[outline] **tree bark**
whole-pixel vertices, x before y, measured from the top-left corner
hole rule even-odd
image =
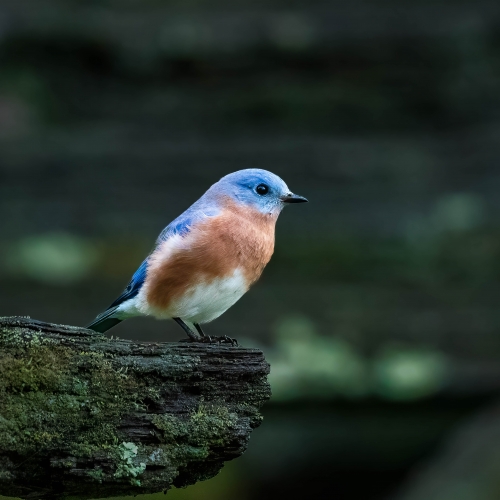
[[[0,318],[0,494],[25,498],[52,498],[74,496],[83,498],[141,494],[168,490],[172,485],[185,486],[215,476],[226,461],[240,456],[246,448],[251,431],[261,423],[259,408],[270,396],[270,388],[266,377],[270,368],[260,350],[233,346],[195,343],[144,343],[108,338],[101,334],[83,328],[45,323],[21,317]]]

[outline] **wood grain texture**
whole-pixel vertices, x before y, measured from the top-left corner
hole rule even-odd
[[[163,491],[173,486],[185,486],[216,475],[225,461],[241,456],[246,448],[251,431],[261,423],[259,408],[271,396],[267,377],[270,368],[259,349],[190,343],[140,343],[110,338],[83,328],[45,323],[27,318],[0,318],[0,494],[25,498],[53,498],[75,496],[83,498],[128,495]]]

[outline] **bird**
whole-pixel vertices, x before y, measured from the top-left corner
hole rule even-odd
[[[152,316],[158,319],[172,319],[179,324],[187,335],[186,341],[198,342],[235,341],[226,337],[213,338],[205,334],[201,326],[217,318],[238,301],[260,277],[274,250],[276,221],[283,208],[289,204],[308,202],[303,196],[292,193],[283,180],[272,172],[255,168],[236,171],[223,177],[213,185],[194,203],[161,232],[152,251],[135,272],[123,293],[86,328],[103,333],[126,319],[137,316]]]

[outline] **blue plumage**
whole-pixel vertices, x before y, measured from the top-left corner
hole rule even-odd
[[[207,204],[203,198],[201,198],[167,226],[160,234],[157,240],[157,245],[175,235],[186,236],[189,232],[191,227],[192,227],[207,217],[214,216],[220,212],[219,208]]]
[[[122,294],[107,308],[109,309],[113,308],[130,299],[136,296],[144,282],[146,277],[148,259],[145,259],[137,270],[132,277],[131,281],[129,283]]]
[[[87,327],[97,331],[104,332],[125,318],[140,315],[151,315],[164,318],[164,313],[158,311],[142,297],[141,289],[145,282],[150,283],[155,269],[155,252],[160,251],[166,241],[175,236],[186,237],[194,227],[209,222],[207,218],[216,217],[228,209],[228,202],[265,215],[272,225],[273,231],[275,221],[285,204],[303,202],[308,200],[290,192],[283,180],[270,172],[259,169],[248,169],[229,174],[210,187],[202,197],[165,228],[158,237],[155,248],[136,271],[123,293],[101,314]],[[234,291],[226,286],[216,292],[222,297],[212,297],[192,309],[200,312],[191,317],[181,317],[184,313],[172,313],[171,317],[179,321],[192,340],[197,337],[182,320],[189,321],[196,317],[198,322],[207,322],[221,314],[237,299],[236,295],[244,292],[238,281],[233,280]],[[216,316],[212,311],[214,301],[221,304],[221,311],[216,310]],[[148,275],[148,266],[151,258],[151,265]],[[199,333],[201,328],[194,322]],[[257,217],[256,221],[262,220]]]
[[[110,328],[122,321],[116,317],[112,317],[119,305],[128,300],[135,297],[138,293],[146,278],[146,275],[148,259],[146,258],[134,274],[131,280],[121,295],[102,313],[90,324],[86,327],[96,331],[103,332],[107,331]]]
[[[133,275],[131,280],[120,296],[102,313],[91,323],[86,327],[94,330],[103,332],[122,321],[116,317],[112,317],[118,307],[125,302],[136,297],[145,281],[146,277],[149,255],[142,263]],[[156,247],[162,242],[166,240],[170,237],[177,234],[181,236],[188,234],[193,222],[201,219],[205,214],[195,209],[194,205],[171,223],[162,231],[157,240]]]

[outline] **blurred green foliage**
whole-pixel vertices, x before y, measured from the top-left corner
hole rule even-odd
[[[0,11],[0,295],[4,314],[27,314],[50,321],[84,324],[115,298],[150,249],[158,232],[220,176],[238,168],[259,167],[275,171],[312,202],[302,211],[287,211],[279,221],[275,255],[258,286],[206,330],[263,346],[272,366],[274,404],[283,409],[270,435],[283,445],[274,461],[264,461],[273,451],[263,445],[256,461],[268,464],[259,471],[259,481],[271,469],[278,490],[262,487],[259,499],[295,494],[302,477],[323,475],[329,484],[323,490],[310,482],[301,495],[351,500],[359,483],[367,486],[359,498],[383,498],[405,472],[396,472],[409,448],[416,451],[424,431],[437,426],[438,412],[431,410],[416,434],[399,404],[413,405],[417,420],[427,397],[434,404],[458,379],[470,395],[495,387],[500,353],[498,299],[500,291],[499,156],[500,91],[500,7],[493,1],[344,2],[263,0],[83,0],[3,2]],[[312,438],[293,405],[328,404],[328,400],[357,407],[345,422],[330,408],[317,411],[337,438],[322,456],[323,435],[296,469],[277,477]],[[168,494],[180,498],[246,498],[242,471],[224,475],[220,478]],[[133,320],[122,323],[112,334],[150,340],[178,340],[179,332],[166,322]],[[394,420],[373,430],[373,415],[363,405],[374,398],[393,408]],[[485,378],[460,379],[455,372],[468,363]],[[345,458],[331,459],[335,453],[351,455],[354,474],[345,473]],[[391,488],[383,486],[383,468],[392,470]],[[380,466],[394,442],[392,465]],[[350,435],[347,421],[361,419]],[[311,459],[321,455],[326,469]],[[390,427],[397,437],[383,434]]]
[[[4,268],[7,273],[43,282],[43,283],[68,286],[86,277],[94,268],[98,259],[98,251],[92,243],[81,237],[65,233],[58,232],[34,236],[26,237],[8,246],[4,255]]]
[[[423,348],[419,346],[387,346],[376,352],[372,358],[364,356],[349,342],[334,336],[319,336],[313,322],[302,316],[291,316],[281,320],[276,326],[276,341],[273,348],[265,349],[267,357],[271,365],[270,379],[274,401],[284,401],[298,399],[312,400],[321,399],[330,399],[337,396],[356,398],[377,395],[390,400],[413,400],[435,394],[445,387],[450,375],[450,364],[442,352]]]

